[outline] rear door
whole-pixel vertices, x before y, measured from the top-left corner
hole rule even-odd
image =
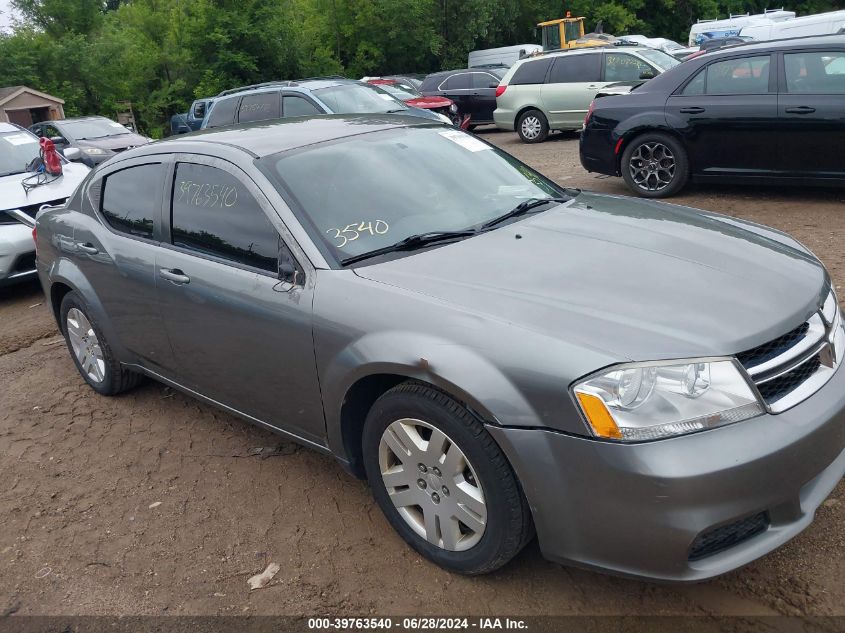
[[[144,366],[165,375],[172,366],[173,358],[162,320],[156,306],[155,254],[161,238],[161,211],[164,186],[170,158],[163,156],[148,156],[101,169],[100,175],[89,185],[82,204],[89,205],[94,214],[79,214],[74,230],[74,261],[92,287],[108,319],[102,326],[113,330],[105,333],[108,339],[120,344]]]
[[[457,73],[446,78],[438,85],[438,93],[451,99],[456,103],[459,110],[462,114],[470,114],[474,120],[477,114],[474,107],[476,103],[472,97],[473,85],[471,73]]]
[[[557,56],[554,60],[545,84],[541,87],[541,101],[549,119],[550,129],[578,129],[583,122],[589,106],[597,91],[605,84],[601,81],[602,67],[602,55],[600,51],[591,51],[584,53],[576,53]]]
[[[695,175],[745,178],[775,175],[778,169],[776,133],[778,129],[775,58],[766,54],[723,59],[709,63],[666,100],[666,117],[668,124],[680,134],[688,151],[691,169]]]
[[[260,190],[245,173],[224,160],[190,155],[177,155],[165,223],[166,234],[156,260],[159,307],[177,360],[176,379],[182,385],[253,418],[320,444],[324,444],[325,427],[316,373],[312,333],[313,269],[306,269],[307,261]],[[277,270],[280,255],[290,253],[305,276],[295,285],[280,281]]]
[[[815,50],[783,54],[783,63],[779,86],[778,100],[780,157],[787,174],[798,177],[845,178],[845,161],[842,156],[845,143],[845,50],[832,49],[825,51]]]
[[[473,118],[474,122],[481,123],[488,123],[493,121],[493,113],[496,108],[496,89],[499,84],[499,79],[490,73],[484,72],[471,72],[472,86],[471,100],[474,102],[472,107],[474,113]]]

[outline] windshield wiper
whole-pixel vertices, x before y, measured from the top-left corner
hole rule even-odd
[[[472,229],[463,229],[465,230],[445,231],[437,231],[411,235],[392,245],[377,249],[347,258],[340,262],[344,266],[381,255],[406,250],[414,250],[434,243],[472,236],[478,233]]]
[[[528,198],[506,213],[490,220],[481,225],[482,230],[491,228],[510,219],[526,214],[533,209],[549,203],[564,203],[570,201],[572,197],[551,197],[547,198]]]
[[[407,108],[401,108],[397,109],[394,109],[385,111],[385,113],[394,113],[405,112],[409,109]]]

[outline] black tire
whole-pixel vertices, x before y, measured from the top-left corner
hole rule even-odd
[[[544,114],[540,110],[532,109],[523,113],[517,121],[516,130],[521,140],[526,143],[535,143],[544,142],[547,138],[550,131],[548,121]]]
[[[101,329],[93,317],[89,308],[80,295],[74,291],[70,291],[64,296],[60,308],[60,318],[61,330],[65,338],[70,355],[80,374],[90,387],[102,395],[113,396],[137,386],[143,380],[143,376],[121,366],[104,336]],[[73,348],[68,330],[68,313],[73,309],[79,310],[88,321],[96,336],[102,355],[104,368],[102,381],[94,381],[83,368]]]
[[[655,132],[643,134],[633,139],[626,147],[621,158],[620,170],[625,183],[633,192],[642,197],[653,198],[663,198],[677,194],[687,183],[689,176],[689,164],[687,152],[679,141],[670,135]],[[655,160],[649,165],[643,162],[643,157],[651,151]],[[672,173],[662,168],[668,164],[670,158],[673,165]],[[639,172],[644,178],[635,178],[632,169]],[[671,156],[665,153],[665,149],[671,152]],[[660,159],[661,155],[667,158]]]
[[[376,401],[366,419],[363,435],[363,459],[372,494],[393,528],[419,553],[444,568],[462,574],[473,575],[491,572],[506,564],[530,541],[534,534],[530,511],[516,476],[502,451],[477,418],[464,407],[444,393],[421,383],[405,382],[390,390]],[[487,518],[483,533],[475,544],[463,551],[450,551],[430,542],[411,528],[394,505],[382,478],[379,462],[379,447],[383,433],[394,422],[404,418],[414,418],[425,422],[445,433],[464,454],[484,492]]]

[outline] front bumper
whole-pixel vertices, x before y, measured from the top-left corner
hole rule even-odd
[[[36,274],[34,258],[35,252],[35,247],[32,236],[32,229],[22,224],[5,224],[0,226],[0,285],[6,285],[35,278]]]
[[[487,427],[509,458],[523,486],[532,511],[542,552],[549,559],[626,575],[668,581],[698,581],[731,571],[756,559],[787,542],[810,524],[816,510],[845,474],[845,375],[841,370],[813,396],[780,415],[765,415],[718,429],[661,441],[636,444],[609,443],[542,430]],[[761,531],[715,554],[697,558],[691,551],[699,536],[721,526],[743,525],[743,520],[763,514],[769,523]]]

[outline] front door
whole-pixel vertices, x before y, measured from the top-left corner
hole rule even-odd
[[[677,93],[669,97],[665,108],[667,123],[681,135],[688,152],[691,170],[695,175],[729,177],[766,176],[776,174],[778,167],[775,136],[777,128],[777,99],[775,79],[769,54],[729,59],[712,63],[701,70]],[[772,142],[764,142],[768,136]]]
[[[783,54],[784,73],[781,79],[778,99],[780,156],[787,174],[798,177],[845,178],[845,161],[842,157],[845,144],[845,50],[811,51]]]
[[[325,427],[316,373],[312,333],[312,289],[307,271],[304,283],[293,286],[278,279],[278,256],[288,245],[281,239],[281,221],[252,180],[226,161],[186,155],[177,157],[174,171],[167,240],[157,256],[156,269],[160,308],[176,359],[175,378],[182,385],[249,416],[319,444],[324,444]]]

